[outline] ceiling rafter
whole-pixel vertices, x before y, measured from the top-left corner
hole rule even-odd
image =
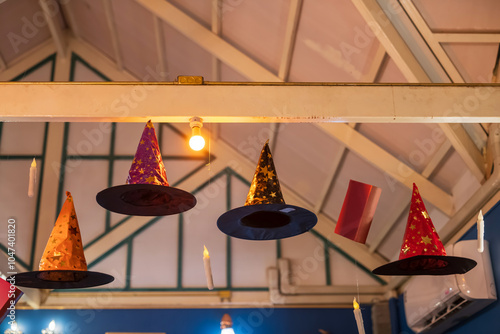
[[[278,77],[283,81],[288,81],[292,58],[294,50],[298,28],[302,7],[303,0],[291,0],[290,5],[286,26],[283,49],[282,55],[278,72]]]
[[[376,0],[351,0],[362,16],[379,40],[405,77],[411,83],[429,83],[430,79],[421,66],[407,45],[389,19]]]
[[[415,82],[426,83],[431,80],[408,47],[407,42],[397,31],[382,9],[375,0],[352,0],[369,25],[373,30],[380,42],[384,45],[399,68],[410,82]],[[461,125],[440,124],[441,128],[456,150],[465,162],[467,166],[473,173],[480,182],[484,179],[484,162],[481,154]],[[463,83],[464,81],[440,44],[434,38],[433,34],[415,7],[412,1],[401,1],[401,4],[408,13],[416,26],[430,46],[433,51],[441,62],[452,79],[456,83]],[[418,72],[418,76],[414,74]]]
[[[7,68],[7,64],[6,63],[0,53],[0,72]]]
[[[500,33],[433,33],[435,40],[440,43],[500,43]]]
[[[44,59],[52,55],[57,51],[54,44],[52,40],[48,40],[29,52],[26,53],[15,59],[4,70],[0,72],[0,82],[5,82],[11,80],[28,69],[31,68],[39,63]]]
[[[211,30],[208,29],[172,4],[163,0],[135,0],[140,4],[147,9],[203,48],[211,53],[219,59],[252,81],[273,82],[277,82],[281,81],[279,77],[262,66],[217,35],[213,34]]]
[[[49,0],[39,0],[39,4],[42,9],[44,16],[46,21],[54,43],[56,47],[58,55],[63,58],[67,57],[67,42],[64,34],[60,24],[56,21],[57,15],[52,12],[50,8]]]
[[[438,59],[449,76],[454,83],[463,83],[464,81],[462,76],[451,60],[442,46],[435,38],[433,33],[416,7],[412,1],[404,0],[399,2],[412,20],[416,28],[420,32],[430,48]]]
[[[106,22],[109,30],[112,44],[115,58],[116,65],[119,70],[121,70],[124,68],[123,63],[123,57],[120,49],[117,29],[113,11],[112,5],[110,0],[102,0],[102,3],[104,10],[106,18]]]
[[[212,0],[211,23],[211,30],[215,35],[220,36],[222,32],[222,14],[223,16],[222,7],[223,5],[222,0]],[[214,55],[212,55],[212,76],[214,81],[221,81],[221,64],[219,59]]]
[[[167,64],[165,48],[166,48],[165,41],[164,33],[162,25],[162,21],[156,16],[153,16],[154,30],[155,40],[157,53],[158,63],[159,63],[160,75],[168,73],[167,68]],[[164,80],[168,79],[165,76]]]

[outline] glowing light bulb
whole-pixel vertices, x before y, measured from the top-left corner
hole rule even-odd
[[[53,319],[49,324],[48,329],[51,331],[55,330],[56,324],[55,326],[55,322]]]
[[[200,135],[194,135],[196,136],[192,136],[189,141],[190,148],[196,151],[199,151],[204,148],[205,144],[205,142],[204,138]]]
[[[189,141],[189,144],[192,150],[198,151],[204,148],[205,144],[205,140],[204,139],[201,135],[201,128],[203,125],[202,121],[204,121],[199,117],[192,117],[190,120],[190,126],[192,129],[192,135]]]

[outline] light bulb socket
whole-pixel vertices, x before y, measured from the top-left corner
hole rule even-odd
[[[193,130],[196,127],[200,129],[203,127],[203,119],[199,117],[195,116],[195,117],[190,118],[190,126]]]

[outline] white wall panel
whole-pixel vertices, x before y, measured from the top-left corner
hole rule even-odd
[[[134,238],[133,245],[132,267],[131,274],[131,288],[142,288],[177,287],[178,253],[178,223],[179,217],[175,215],[163,217]]]

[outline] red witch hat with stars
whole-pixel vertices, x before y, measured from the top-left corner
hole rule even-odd
[[[115,279],[111,276],[103,273],[88,271],[82,244],[80,231],[72,196],[69,192],[66,192],[67,197],[54,226],[48,242],[42,256],[39,266],[39,271],[21,273],[13,276],[13,284],[18,286],[43,289],[68,289],[83,288],[97,286],[109,283]]]
[[[464,274],[476,266],[476,261],[467,258],[447,256],[445,249],[435,229],[426,209],[418,190],[417,186],[413,183],[413,190],[409,215],[408,219],[402,247],[400,253],[399,260],[379,267],[373,270],[373,274],[382,275],[404,276],[408,275],[439,275]]]
[[[269,147],[268,142],[266,142],[262,150],[254,176],[246,201],[245,206],[233,209],[220,216],[217,222],[218,228],[224,233],[237,238],[253,240],[267,240],[280,239],[297,235],[306,232],[316,225],[317,219],[315,214],[303,208],[291,205],[285,204]]]
[[[126,184],[105,189],[97,194],[96,199],[99,204],[106,209],[117,213],[140,216],[161,216],[175,214],[189,210],[196,205],[196,198],[190,193],[180,189],[169,186],[154,127],[151,121],[148,121],[145,127],[127,178]]]

